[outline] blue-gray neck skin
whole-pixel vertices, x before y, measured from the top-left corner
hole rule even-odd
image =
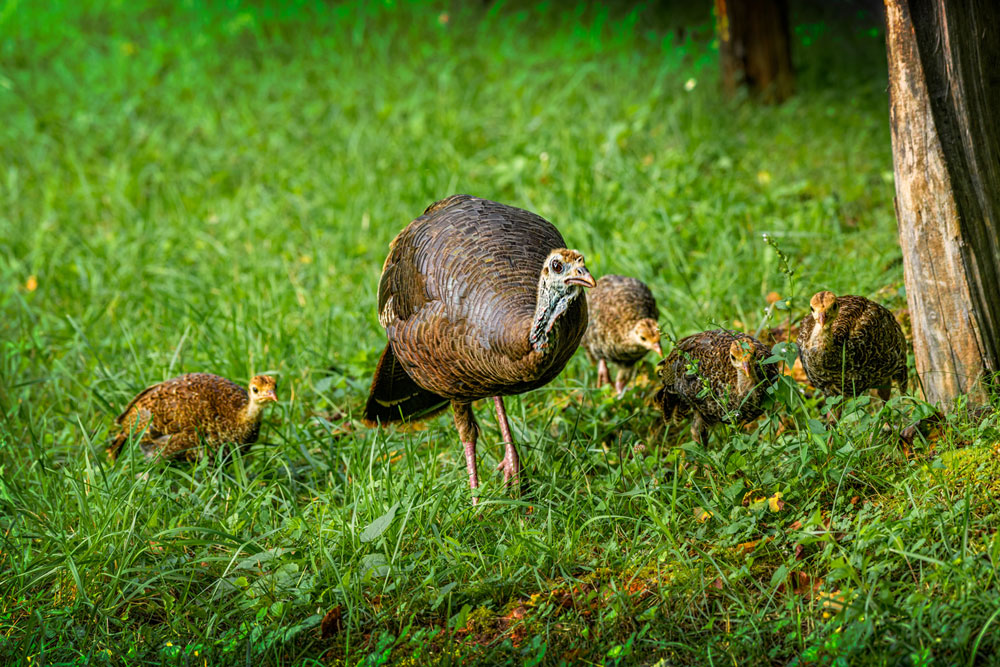
[[[567,285],[561,281],[555,281],[552,285],[544,274],[539,282],[534,319],[529,339],[535,351],[541,352],[548,347],[548,335],[558,319],[581,293],[581,287],[574,285]]]

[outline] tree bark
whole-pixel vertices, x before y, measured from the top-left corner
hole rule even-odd
[[[780,103],[792,95],[794,88],[794,75],[791,58],[787,4],[785,0],[715,0],[717,31],[719,39],[723,89],[727,95],[734,96],[741,85],[746,85],[752,96],[765,103]]]
[[[1000,127],[994,120],[1000,109],[1000,14],[993,0],[885,0],[891,119],[899,238],[904,260],[904,275],[913,334],[916,369],[927,401],[948,408],[960,394],[968,394],[974,403],[986,399],[982,378],[1000,370]]]

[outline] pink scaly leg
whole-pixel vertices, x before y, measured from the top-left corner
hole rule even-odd
[[[602,387],[603,385],[611,382],[608,367],[606,362],[604,359],[600,359],[598,365],[598,375],[597,384],[598,388]]]
[[[515,487],[519,487],[521,466],[511,433],[502,397],[496,395],[494,399],[497,416],[505,446],[505,455],[496,468],[504,472],[504,481],[509,487],[512,482]]]
[[[472,503],[474,506],[478,504],[478,498],[475,493],[479,486],[476,457],[476,441],[462,442],[466,459],[470,490],[473,491]]]
[[[616,399],[620,400],[624,397],[628,379],[627,374],[624,368],[620,368],[616,376],[615,383],[616,395]]]
[[[476,457],[476,448],[478,436],[478,429],[470,403],[452,402],[454,420],[462,442],[466,459],[470,488],[473,492],[472,505],[478,504],[478,497],[474,494],[479,485]]]

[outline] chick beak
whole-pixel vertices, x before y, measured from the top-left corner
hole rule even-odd
[[[592,288],[596,286],[596,282],[588,270],[585,266],[580,266],[575,269],[574,275],[566,279],[564,283],[571,285],[578,285],[589,288]]]
[[[824,326],[826,318],[826,311],[820,311],[815,314],[815,318],[819,326],[822,327]]]
[[[749,377],[751,377],[751,370],[750,363],[747,359],[741,362],[741,367],[744,373]]]
[[[655,352],[662,358],[663,354],[661,346],[659,342],[655,342],[652,347]]]
[[[277,400],[276,394],[274,390],[268,390],[263,393],[260,398],[260,402],[276,402]]]

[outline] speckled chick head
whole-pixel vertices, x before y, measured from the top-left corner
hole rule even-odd
[[[260,404],[277,401],[276,392],[276,381],[273,377],[265,375],[257,375],[250,380],[249,387],[249,392],[250,400],[255,403]]]
[[[631,331],[631,338],[634,343],[650,350],[655,351],[658,355],[663,356],[662,349],[660,345],[660,332],[657,322],[651,318],[644,318],[637,321],[634,325]]]
[[[739,340],[735,340],[731,343],[729,352],[731,365],[740,372],[749,378],[753,379],[752,365],[755,360],[751,347],[747,342]]]
[[[821,328],[828,326],[835,320],[839,309],[837,298],[831,291],[821,291],[814,294],[810,301],[810,305],[814,319]]]

